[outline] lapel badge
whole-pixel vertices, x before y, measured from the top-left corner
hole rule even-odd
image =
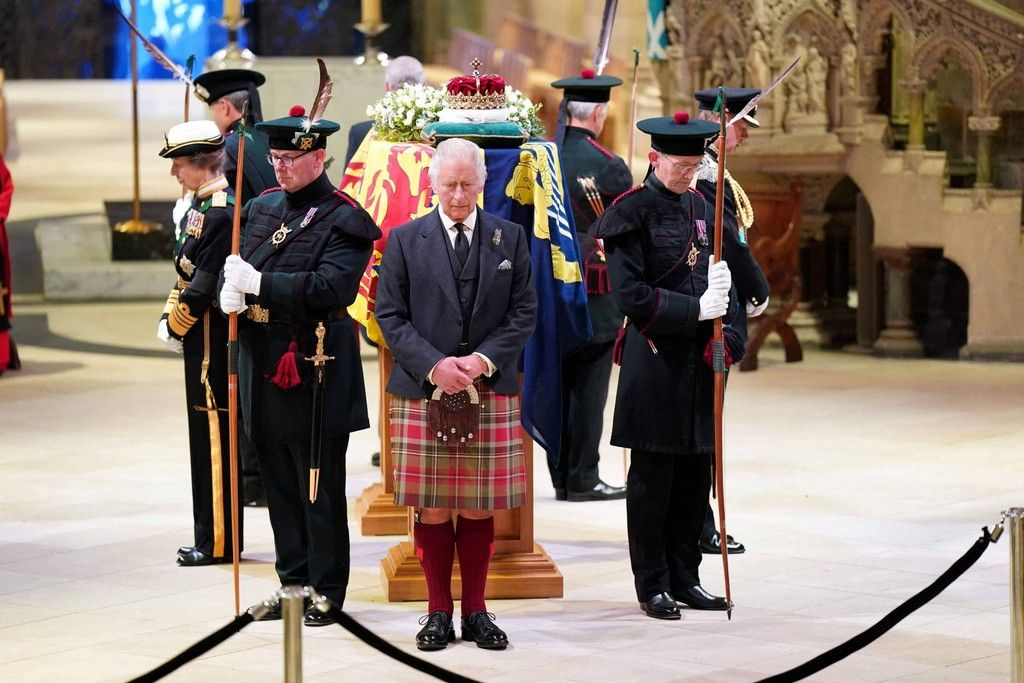
[[[271,240],[272,244],[276,247],[280,245],[286,238],[291,231],[291,229],[287,227],[282,223],[281,227],[276,231],[272,235]]]
[[[313,207],[308,211],[300,225],[300,228],[305,228],[312,220],[318,209],[318,207]]]
[[[501,240],[502,232],[500,228],[496,228],[494,232],[491,239],[492,245],[496,246],[500,246]]]

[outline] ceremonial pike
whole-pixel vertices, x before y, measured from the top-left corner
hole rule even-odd
[[[614,23],[617,4],[617,0],[605,0],[605,4],[602,18],[601,29],[596,50],[593,59],[594,69],[597,75],[601,75],[609,60],[608,55],[612,31]]]
[[[729,572],[725,501],[723,438],[723,421],[725,368],[725,349],[723,333],[723,321],[721,316],[714,319],[713,330],[712,367],[714,374],[714,426],[715,458],[714,462],[715,488],[718,505],[722,558],[727,616],[730,621],[733,607]],[[713,250],[714,263],[720,262],[722,258],[724,194],[726,159],[726,124],[728,117],[724,88],[720,86],[716,108],[719,114],[720,128],[717,144],[718,148],[718,164],[716,184],[715,215]]]

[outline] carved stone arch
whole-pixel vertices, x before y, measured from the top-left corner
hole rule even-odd
[[[745,57],[746,31],[738,15],[721,8],[717,8],[698,17],[692,25],[687,27],[688,41],[688,56],[699,59],[701,72],[709,65],[714,49],[724,39],[724,46],[727,54],[734,64],[733,70],[739,72],[733,74],[731,79],[737,86],[743,78],[743,65]],[[698,80],[702,87],[711,87],[702,82],[702,74]],[[698,87],[696,81],[693,86]]]
[[[972,46],[951,36],[936,36],[922,45],[913,53],[912,65],[918,76],[927,82],[942,65],[942,60],[949,51],[960,57],[962,66],[972,75],[972,107],[976,110],[983,109],[986,103],[984,97],[987,86],[984,68],[984,57]]]
[[[998,116],[1005,111],[1024,111],[1024,70],[1017,68],[993,84],[989,90],[983,108],[992,115]]]
[[[772,37],[772,55],[785,56],[787,49],[786,41],[796,26],[802,26],[820,38],[817,46],[823,55],[829,55],[831,59],[837,57],[840,49],[848,40],[847,33],[842,27],[839,20],[822,12],[814,3],[804,1],[785,14],[777,24],[780,28],[775,31]]]
[[[912,50],[915,36],[912,22],[902,6],[889,0],[869,0],[869,4],[860,11],[860,23],[858,28],[860,37],[861,50],[863,54],[879,54],[883,52],[882,38],[888,31],[890,20],[894,20],[907,38],[907,47]]]

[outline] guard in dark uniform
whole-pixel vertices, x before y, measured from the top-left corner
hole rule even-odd
[[[599,479],[599,450],[610,377],[613,343],[622,318],[613,300],[604,251],[598,241],[587,233],[591,225],[614,199],[632,186],[632,176],[624,161],[596,141],[606,118],[611,89],[621,84],[621,79],[609,76],[597,76],[588,68],[577,78],[566,78],[553,82],[552,87],[564,89],[563,103],[567,124],[560,136],[560,157],[584,264],[588,303],[593,333],[588,343],[567,355],[562,361],[562,409],[560,452],[547,454],[556,499],[574,501],[622,499],[626,494],[625,487],[611,487]]]
[[[226,152],[225,175],[233,185],[237,168],[238,148],[238,131],[245,102],[250,106],[247,120],[250,136],[246,140],[241,203],[244,204],[267,189],[277,186],[274,171],[266,158],[269,151],[265,134],[256,129],[252,131],[251,126],[262,121],[262,113],[259,95],[257,88],[265,83],[265,77],[259,72],[246,69],[224,69],[206,72],[194,79],[196,96],[208,105],[216,123],[225,137],[225,148]]]
[[[216,288],[218,275],[230,251],[234,194],[222,172],[224,161],[224,137],[213,122],[196,120],[173,126],[165,135],[166,144],[159,156],[172,159],[172,173],[187,190],[193,191],[193,199],[176,242],[173,260],[178,277],[158,325],[158,337],[169,349],[183,353],[191,467],[194,531],[194,545],[179,548],[177,562],[180,566],[199,566],[232,561],[230,460],[227,408],[227,370],[226,366],[227,322],[217,309]],[[239,544],[242,538],[242,508],[238,508]]]
[[[739,313],[729,326],[729,332],[737,336],[736,343],[746,347],[747,337],[747,316],[756,317],[764,311],[769,299],[770,288],[763,272],[748,246],[747,233],[753,223],[753,211],[748,198],[739,183],[726,170],[723,197],[724,248],[727,252],[734,285],[734,298],[744,305],[745,311]],[[707,148],[702,165],[697,174],[696,188],[708,202],[714,204],[716,198],[718,165],[717,146]],[[728,127],[725,145],[728,157],[748,138],[748,127],[759,127],[755,108]],[[720,535],[715,524],[713,509],[709,501],[699,546],[704,553],[721,554]],[[695,92],[699,110],[699,118],[718,124],[720,115],[714,111],[718,98],[718,87]],[[726,109],[737,114],[760,90],[749,88],[724,88]],[[727,550],[731,555],[745,552],[745,546],[729,535],[727,539]]]
[[[731,278],[726,260],[712,264],[714,207],[688,187],[701,162],[706,141],[714,137],[718,128],[709,122],[691,121],[685,111],[672,116],[639,121],[637,128],[651,135],[652,150],[647,154],[653,170],[643,184],[619,197],[591,229],[594,236],[603,239],[616,303],[628,320],[620,347],[621,364],[611,444],[633,449],[627,480],[627,531],[637,598],[647,616],[664,619],[680,619],[677,601],[696,609],[726,610],[726,599],[711,595],[701,587],[698,571],[701,555],[698,544],[710,487],[710,470],[714,449],[713,372],[704,359],[714,319],[727,314]]]
[[[224,173],[234,189],[236,179],[239,137],[238,132],[243,108],[248,104],[249,111],[247,122],[249,135],[246,140],[242,189],[239,201],[241,205],[277,184],[273,169],[267,160],[268,148],[265,134],[251,127],[263,120],[258,87],[264,84],[265,78],[260,72],[246,69],[224,69],[206,72],[194,79],[196,96],[208,105],[215,122],[225,136],[226,163]],[[242,465],[242,496],[246,505],[265,506],[266,499],[261,480],[257,456],[243,429],[239,429],[239,449]]]
[[[350,196],[338,191],[323,170],[327,137],[339,129],[339,124],[325,120],[311,121],[301,106],[294,106],[287,117],[257,124],[269,136],[270,154],[280,186],[247,203],[243,218],[241,257],[231,255],[226,262],[220,300],[225,312],[241,311],[239,376],[245,425],[260,458],[277,556],[276,570],[282,584],[310,585],[340,606],[344,600],[349,574],[349,542],[345,490],[345,454],[351,432],[369,427],[356,330],[345,308],[353,302],[374,241],[382,235],[368,214]],[[304,622],[312,627],[332,623],[329,616],[310,606]],[[315,502],[311,502],[310,468],[319,461],[319,483]],[[325,355],[323,381],[319,383],[311,357]],[[313,439],[313,414],[323,415],[316,426],[321,438]],[[318,347],[319,332],[324,342]]]

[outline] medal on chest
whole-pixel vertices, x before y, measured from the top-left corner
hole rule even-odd
[[[194,209],[190,209],[187,217],[186,230],[188,236],[198,239],[201,237],[205,218],[205,215],[199,212]]]
[[[704,219],[695,219],[694,223],[697,229],[698,237],[698,242],[703,246],[708,246],[708,237],[706,223]]]
[[[319,207],[314,207],[310,208],[300,225],[300,228],[304,228],[310,223],[317,212]]]

